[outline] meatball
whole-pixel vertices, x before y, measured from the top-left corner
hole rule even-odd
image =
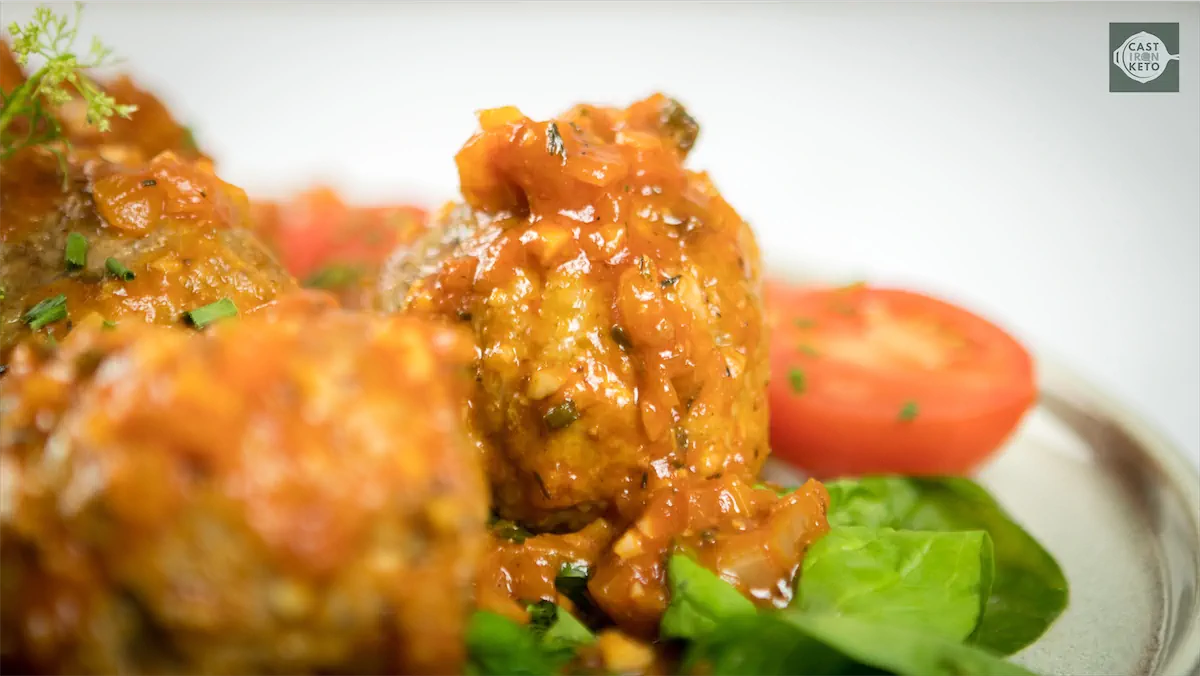
[[[188,161],[166,151],[147,163],[121,164],[104,159],[99,153],[81,149],[69,158],[66,186],[56,158],[42,149],[27,149],[0,164],[0,287],[0,355],[33,330],[61,339],[75,322],[92,313],[114,322],[126,319],[163,324],[179,324],[185,312],[227,297],[245,314],[269,304],[279,293],[297,285],[247,228],[248,202],[243,191],[218,179],[207,160]],[[39,321],[30,312],[41,301],[65,302],[66,315],[55,321]],[[85,260],[75,266],[64,258],[69,237],[86,241]]]
[[[424,238],[396,253],[381,275],[383,309],[452,317],[471,327],[480,353],[473,409],[488,450],[488,472],[498,513],[539,529],[575,528],[601,514],[616,513],[618,523],[635,518],[648,492],[680,475],[754,474],[768,452],[765,390],[768,368],[760,286],[760,256],[750,228],[721,197],[706,174],[685,170],[683,162],[697,135],[697,126],[679,103],[658,94],[622,110],[582,105],[549,122],[534,122],[512,107],[481,112],[481,129],[456,156],[464,203],[445,210]]]
[[[201,333],[133,323],[108,330],[87,321],[56,346],[32,340],[17,347],[0,399],[0,457],[3,619],[0,646],[7,661],[40,670],[75,673],[451,673],[461,668],[465,616],[469,610],[472,582],[486,541],[487,493],[478,456],[463,427],[472,345],[460,328],[422,319],[353,313],[335,309],[331,298],[322,293],[323,304],[303,298],[247,319],[222,322]]]

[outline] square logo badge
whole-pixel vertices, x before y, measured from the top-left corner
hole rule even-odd
[[[1109,36],[1109,92],[1179,92],[1179,23],[1110,23]]]

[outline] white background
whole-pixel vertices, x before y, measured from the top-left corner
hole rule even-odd
[[[997,321],[1044,354],[1062,359],[1140,413],[1200,462],[1200,7],[1197,3],[922,4],[874,3],[459,3],[93,3],[85,12],[84,35],[101,34],[142,82],[162,94],[216,156],[224,177],[261,195],[280,195],[322,179],[358,200],[448,200],[456,190],[453,154],[474,128],[474,109],[514,103],[533,117],[546,117],[580,100],[620,105],[660,89],[682,100],[703,126],[692,166],[708,168],[730,202],[754,225],[771,262],[782,265],[811,265],[930,291],[970,306]],[[1109,94],[1109,21],[1164,21],[1181,23],[1180,94]],[[4,2],[3,22],[27,18],[33,5]]]

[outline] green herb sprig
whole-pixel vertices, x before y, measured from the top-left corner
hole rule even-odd
[[[63,149],[70,150],[71,145],[53,112],[54,108],[71,101],[73,89],[86,103],[86,121],[101,132],[109,131],[111,125],[110,118],[116,115],[127,119],[137,108],[133,105],[119,104],[86,74],[88,70],[113,63],[112,51],[95,37],[85,58],[73,52],[83,3],[76,3],[73,18],[57,15],[48,8],[37,8],[31,20],[23,26],[14,21],[8,27],[15,59],[24,67],[32,57],[43,58],[46,62],[23,83],[0,100],[0,159],[6,159],[21,149],[42,145],[57,157],[64,180],[64,190],[68,184],[66,160]],[[26,121],[26,128],[18,132],[14,124],[19,120]]]

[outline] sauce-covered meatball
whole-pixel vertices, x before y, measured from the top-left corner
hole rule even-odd
[[[35,331],[61,339],[74,323],[93,313],[113,323],[127,319],[158,324],[181,324],[186,312],[228,297],[243,315],[269,304],[279,293],[297,285],[248,229],[248,202],[243,191],[217,178],[207,160],[186,160],[168,151],[144,163],[134,158],[103,158],[116,151],[109,147],[102,152],[82,148],[70,155],[65,186],[57,158],[40,148],[22,151],[0,164],[0,286],[0,354],[6,353],[14,343]],[[33,311],[43,302],[61,305],[65,311],[47,315]]]
[[[489,445],[489,473],[499,514],[537,528],[574,528],[600,515],[616,513],[618,522],[636,517],[648,492],[680,475],[716,476],[724,472],[753,474],[768,454],[765,388],[768,369],[760,293],[759,254],[750,228],[721,197],[706,174],[685,169],[683,162],[697,135],[697,125],[677,102],[657,94],[624,110],[582,105],[551,121],[533,121],[512,107],[486,111],[480,114],[481,129],[456,156],[465,203],[447,211],[425,239],[397,253],[382,276],[384,308],[452,317],[472,327],[480,354],[474,408],[480,431]]]
[[[194,333],[133,323],[110,330],[86,323],[55,347],[33,340],[17,347],[0,398],[0,458],[3,620],[0,653],[15,665],[68,673],[447,673],[461,669],[464,621],[486,536],[487,492],[480,465],[463,425],[472,346],[456,327],[420,319],[349,313],[322,302],[283,300],[284,307]]]

